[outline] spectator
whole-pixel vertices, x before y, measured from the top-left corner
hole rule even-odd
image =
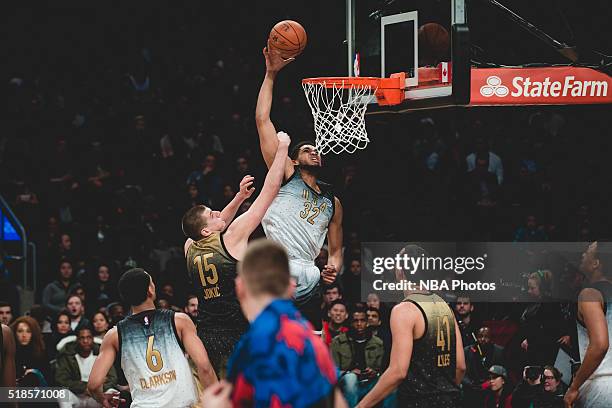
[[[73,272],[72,262],[66,260],[62,260],[59,265],[59,274],[58,279],[50,283],[44,288],[42,296],[42,303],[54,316],[65,307],[68,294],[70,293],[73,288],[72,284]]]
[[[48,356],[51,361],[55,359],[57,352],[57,347],[58,343],[66,337],[71,335],[71,329],[70,322],[71,320],[70,315],[67,311],[63,310],[56,317],[53,323],[52,328],[52,333],[45,337],[45,343]]]
[[[44,335],[52,332],[52,326],[48,316],[44,309],[41,305],[33,304],[30,310],[29,315],[36,320],[40,327],[43,334]]]
[[[13,319],[12,307],[8,302],[0,301],[0,322],[1,324],[10,325]]]
[[[175,297],[175,293],[173,285],[171,283],[167,282],[167,283],[163,284],[161,288],[161,292],[160,297],[162,297],[168,301],[171,306],[176,306]]]
[[[190,316],[195,323],[198,315],[198,299],[196,295],[191,294],[187,296],[187,300],[186,304],[184,308],[184,312],[189,316]]]
[[[562,374],[555,366],[545,366],[543,375],[544,383],[544,397],[545,401],[551,401],[550,407],[555,407],[563,408],[563,398],[568,388],[561,382]],[[558,400],[561,404],[557,403]]]
[[[99,352],[99,346],[94,343],[91,329],[87,327],[80,327],[77,333],[77,342],[66,345],[58,357],[55,377],[57,385],[69,389],[71,394],[69,403],[60,403],[60,407],[64,408],[73,407],[95,407],[99,406],[92,397],[89,396],[86,391],[88,378],[95,360]],[[104,392],[116,392],[117,376],[113,366],[107,374],[105,385],[104,383]]]
[[[378,309],[372,307],[368,307],[367,312],[367,319],[368,327],[372,330],[374,335],[376,335],[376,331],[378,330],[381,325],[380,313]]]
[[[343,288],[343,298],[350,304],[358,302],[360,298],[361,294],[360,292],[361,288],[361,263],[360,259],[353,259],[349,262],[349,266],[348,270],[345,270],[341,277]]]
[[[550,297],[553,276],[550,270],[539,270],[529,275],[528,284],[528,292],[534,302],[528,305],[524,310],[520,320],[521,325],[518,334],[524,354],[525,365],[533,365],[540,366],[554,364],[560,345],[570,346],[569,328],[563,316],[559,303],[554,303]]]
[[[205,193],[204,202],[208,207],[218,207],[221,200],[223,182],[217,170],[217,158],[211,154],[207,154],[201,164],[201,170],[192,172],[188,177],[187,184],[196,184],[200,193]]]
[[[514,235],[514,242],[541,242],[548,241],[548,237],[543,227],[537,225],[537,220],[535,215],[528,215],[526,218],[526,222],[525,226],[522,226],[517,229]]]
[[[337,299],[331,303],[328,313],[329,320],[323,322],[322,335],[322,339],[324,343],[330,346],[334,338],[341,333],[345,333],[349,330],[345,325],[345,323],[348,318],[347,307],[343,300]]]
[[[125,317],[125,313],[124,308],[122,304],[117,302],[113,302],[115,303],[112,303],[107,306],[108,313],[109,319],[110,317],[111,326],[113,327],[121,320]]]
[[[333,358],[340,370],[344,372],[339,381],[340,386],[349,406],[354,407],[368,391],[372,389],[376,383],[381,372],[382,362],[384,352],[383,343],[378,337],[372,335],[372,331],[367,328],[367,315],[365,309],[357,309],[352,313],[351,328],[346,332],[340,334],[332,340],[331,349]]]
[[[104,336],[110,328],[110,323],[109,319],[105,313],[98,311],[92,317],[92,326],[94,338],[97,338],[101,340],[105,337]]]
[[[538,366],[533,366],[524,368],[522,381],[516,388],[513,393],[512,403],[514,408],[564,408],[563,398],[565,390],[560,384],[561,373],[555,368],[551,366],[542,367]]]
[[[491,342],[490,329],[487,327],[481,327],[476,335],[477,343],[464,348],[466,364],[466,373],[462,381],[465,401],[468,406],[477,406],[481,405],[481,386],[487,380],[491,366],[495,365],[500,366],[504,366],[503,348]]]
[[[42,334],[39,326],[35,319],[28,316],[23,316],[16,319],[11,326],[15,337],[16,348],[15,361],[17,384],[22,387],[43,386],[48,385],[45,377],[48,371],[48,359],[45,350]]]
[[[97,267],[96,275],[93,280],[95,283],[90,286],[87,291],[90,307],[94,310],[98,310],[102,307],[106,307],[110,303],[118,300],[118,295],[115,282],[112,278],[110,267],[107,264],[103,263]]]
[[[329,319],[328,313],[330,305],[334,301],[342,298],[342,294],[341,294],[339,286],[337,282],[328,285],[324,285],[322,290],[323,294],[322,315],[322,320],[325,321]]]
[[[475,151],[466,157],[467,171],[470,172],[474,170],[477,166],[477,157],[485,157],[487,161],[487,166],[486,168],[489,173],[495,175],[498,186],[502,184],[504,179],[503,166],[500,157],[491,151],[485,138],[480,137],[475,140]]]
[[[475,334],[478,327],[476,322],[473,321],[472,314],[474,310],[474,306],[468,296],[458,296],[454,307],[457,320],[460,329],[464,347],[466,347],[475,344]]]
[[[503,366],[494,365],[489,368],[489,381],[485,382],[482,387],[485,392],[484,397],[483,408],[512,408],[512,388],[510,384],[507,371]]]
[[[85,309],[82,302],[81,298],[77,295],[70,295],[66,302],[66,308],[70,316],[71,320],[70,324],[72,333],[76,334],[81,327],[88,326],[90,325],[88,319],[84,317],[85,313]]]
[[[86,303],[86,294],[85,290],[81,284],[77,282],[77,285],[76,283],[71,291],[70,290],[69,296],[75,295],[79,297],[80,298],[83,305],[87,304]]]

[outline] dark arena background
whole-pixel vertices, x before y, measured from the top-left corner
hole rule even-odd
[[[32,316],[43,350],[17,339],[18,379],[29,369],[38,369],[40,385],[65,386],[57,378],[58,343],[66,334],[58,333],[56,316],[69,293],[44,297],[45,288],[60,277],[62,268],[72,268],[70,290],[82,296],[86,316],[91,322],[100,309],[106,314],[110,328],[130,312],[120,301],[116,285],[122,273],[137,266],[146,269],[156,282],[158,307],[184,311],[190,292],[183,250],[182,214],[197,203],[221,210],[237,194],[239,182],[247,173],[255,176],[256,193],[238,212],[244,212],[260,192],[267,169],[261,155],[254,114],[258,91],[266,69],[262,52],[271,26],[285,18],[301,22],[309,37],[303,54],[284,69],[276,81],[272,117],[277,129],[288,132],[294,142],[314,138],[312,117],[299,81],[306,77],[347,75],[345,1],[115,1],[32,1],[4,2],[0,7],[2,61],[0,68],[0,319],[7,325],[24,316]],[[336,282],[349,311],[363,299],[359,290],[363,242],[581,242],[612,241],[611,104],[594,105],[478,107],[452,107],[366,117],[370,145],[354,154],[325,155],[321,178],[333,185],[334,193],[343,202],[344,264]],[[489,366],[500,365],[507,369],[508,384],[521,385],[524,367],[555,364],[542,351],[557,347],[559,338],[567,336],[566,354],[579,361],[574,305],[559,304],[530,320],[531,304],[492,302],[452,306],[462,326],[472,384],[464,385],[466,407],[490,407],[484,399],[465,390],[489,379]],[[584,60],[579,63],[612,74],[612,35],[610,5],[604,1],[506,0],[504,4],[558,40],[577,46]],[[501,66],[568,64],[562,56],[513,23],[485,1],[467,1],[471,43],[470,54],[474,64]],[[467,170],[466,157],[480,148],[493,153],[500,160],[495,172],[484,175]],[[515,271],[525,293],[531,272],[560,269],[581,281],[577,265],[550,266],[549,259],[538,259],[531,270]],[[469,345],[494,343],[502,350],[485,358]],[[390,304],[380,304],[380,333],[389,331]],[[491,343],[476,343],[480,327],[487,327]],[[528,338],[540,338],[528,350],[521,344]],[[394,1],[371,1],[373,10]],[[264,237],[260,226],[251,238]],[[316,265],[325,265],[325,249]],[[127,384],[119,372],[117,387]],[[388,359],[390,340],[383,339]]]

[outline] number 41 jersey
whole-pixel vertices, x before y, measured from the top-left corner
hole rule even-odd
[[[459,389],[455,382],[456,366],[456,356],[457,350],[456,343],[455,320],[453,312],[448,305],[440,296],[433,294],[413,293],[403,301],[413,303],[421,312],[425,321],[426,331],[422,337],[414,341],[411,360],[407,376],[398,388],[398,398],[402,401],[416,401],[420,399],[441,398],[445,396],[451,396],[458,395]]]
[[[174,311],[166,310],[147,310],[124,319],[117,324],[119,339],[120,356],[121,366],[129,383],[132,399],[131,408],[149,408],[160,407],[177,408],[188,407],[198,401],[193,377],[177,333],[174,318]]]

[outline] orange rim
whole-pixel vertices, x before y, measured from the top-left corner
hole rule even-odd
[[[373,77],[319,77],[317,78],[306,78],[302,80],[302,84],[318,84],[323,86],[327,88],[331,88],[335,86],[337,88],[350,88],[354,86],[368,86],[375,89],[379,86],[381,78]]]

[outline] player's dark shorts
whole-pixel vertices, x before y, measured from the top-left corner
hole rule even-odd
[[[459,393],[445,394],[434,395],[425,397],[414,396],[403,396],[398,393],[397,407],[406,408],[462,408],[461,397]]]
[[[293,302],[298,310],[299,310],[303,317],[311,323],[315,331],[322,331],[321,306],[322,302],[321,291],[320,287],[315,288],[311,295],[311,296],[305,299],[297,299]]]
[[[241,337],[245,333],[248,328],[238,329],[233,328],[229,329],[225,328],[208,328],[198,328],[198,335],[205,347],[210,361],[219,379],[226,378],[228,360]]]

